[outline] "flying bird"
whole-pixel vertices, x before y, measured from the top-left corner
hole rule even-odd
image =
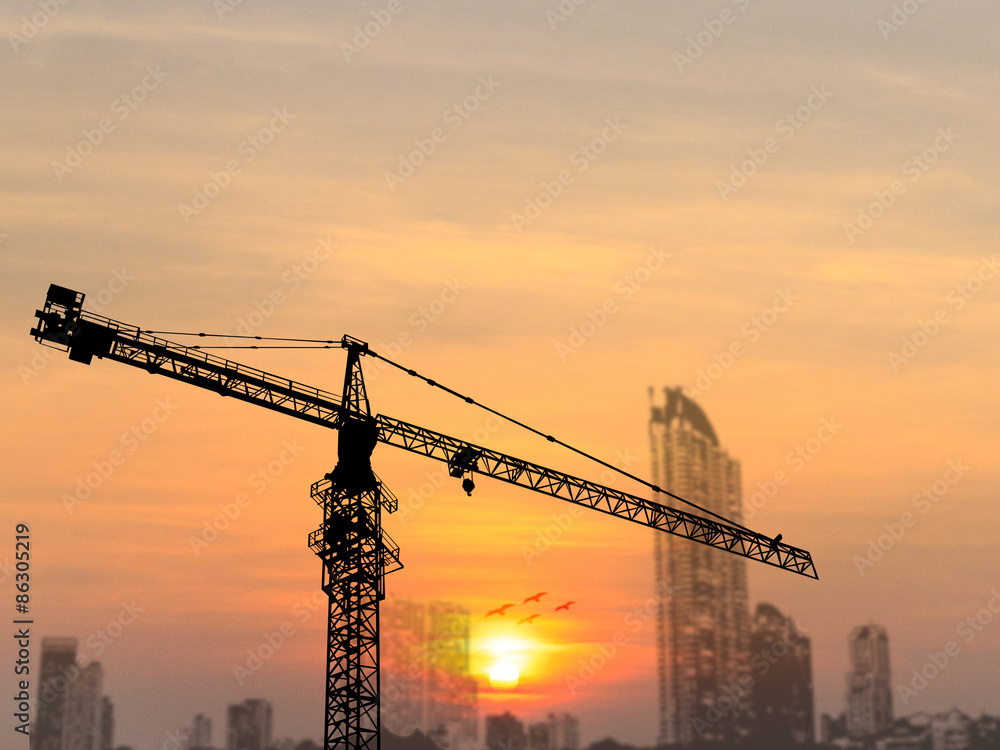
[[[570,605],[575,604],[575,601],[570,601],[568,602],[557,607],[556,607],[554,611],[565,610],[569,610]]]
[[[521,603],[524,604],[534,601],[532,602],[540,603],[540,598],[548,592],[540,592],[535,595],[527,598]]]
[[[536,613],[529,616],[519,621],[516,625],[520,625],[526,623],[531,623],[536,618],[540,616],[540,615]]]
[[[488,617],[494,614],[505,615],[507,609],[515,605],[513,603],[508,603],[486,613],[485,617]]]

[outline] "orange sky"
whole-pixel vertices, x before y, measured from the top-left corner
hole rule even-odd
[[[648,386],[695,388],[727,451],[742,462],[745,495],[783,471],[787,479],[747,523],[812,552],[821,581],[750,564],[750,596],[795,616],[812,639],[818,713],[842,711],[847,632],[869,619],[888,627],[895,685],[947,643],[1000,587],[996,552],[998,456],[997,103],[995,5],[978,0],[926,5],[889,30],[893,3],[844,3],[822,9],[791,2],[587,3],[554,21],[557,2],[477,5],[407,1],[356,55],[355,31],[388,6],[375,2],[332,8],[239,3],[220,17],[210,3],[130,3],[127,13],[100,0],[76,0],[32,32],[37,3],[19,2],[3,21],[0,249],[5,522],[32,526],[36,634],[75,636],[102,664],[119,717],[118,741],[151,750],[200,711],[211,713],[219,738],[226,704],[252,696],[275,701],[277,736],[321,737],[324,618],[303,608],[318,589],[321,568],[305,541],[321,518],[307,491],[335,462],[335,433],[104,361],[86,367],[46,353],[26,335],[50,282],[84,291],[89,309],[148,328],[335,338],[346,332],[439,381],[602,457],[628,457],[633,471],[648,477]],[[482,479],[471,499],[451,480],[405,517],[385,520],[407,567],[387,580],[392,596],[458,602],[476,613],[539,591],[577,602],[570,617],[545,616],[531,626],[536,646],[520,690],[483,702],[533,718],[552,706],[583,716],[583,736],[651,743],[656,733],[653,625],[625,619],[653,595],[652,532],[596,514],[578,517],[539,558],[524,556],[566,504]],[[591,478],[601,472],[510,425],[497,429],[482,412],[365,361],[374,410],[461,437],[488,434],[491,447]],[[990,624],[900,713],[949,707],[1000,712],[994,676],[1000,669],[1000,627]],[[236,360],[338,392],[345,360],[340,352],[233,352]],[[375,469],[404,503],[440,465],[382,445],[374,455]],[[285,647],[242,685],[232,668],[286,621],[296,628]],[[623,629],[628,639],[607,666],[573,693],[565,678]],[[243,492],[253,499],[218,540],[195,553],[190,539]],[[126,458],[89,498],[68,509],[63,498],[116,449]],[[907,512],[913,523],[862,576],[855,558]],[[143,610],[112,644],[91,640],[133,602]]]

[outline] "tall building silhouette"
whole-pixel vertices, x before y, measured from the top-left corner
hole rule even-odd
[[[567,713],[549,713],[546,721],[534,723],[528,726],[527,733],[527,750],[579,750],[579,720]]]
[[[503,714],[487,716],[485,720],[485,740],[487,750],[513,750],[527,748],[527,737],[523,723],[507,710]]]
[[[547,718],[549,746],[549,750],[579,750],[580,743],[579,738],[579,720],[568,713],[550,713]]]
[[[43,638],[40,666],[40,676],[34,723],[30,735],[30,750],[63,750],[63,737],[67,696],[70,685],[69,677],[75,675],[78,668],[75,663],[77,640],[72,638]]]
[[[191,750],[203,750],[211,747],[212,731],[212,723],[211,719],[202,714],[198,714],[194,718],[193,724],[188,741],[188,745]]]
[[[847,674],[847,730],[849,737],[856,739],[872,737],[888,729],[893,719],[887,630],[880,626],[869,624],[854,628],[848,639],[852,671]]]
[[[94,662],[81,669],[78,678],[71,684],[67,698],[65,718],[64,750],[99,750],[101,721],[101,693],[103,685],[103,671],[100,663]]]
[[[103,672],[100,663],[94,662],[82,668],[77,665],[76,654],[78,642],[76,638],[43,638],[42,644],[41,666],[34,725],[31,732],[29,743],[31,750],[101,750],[104,724],[102,697]]]
[[[659,531],[654,534],[656,578],[659,606],[657,627],[659,687],[659,742],[669,743],[721,742],[731,745],[744,735],[748,696],[734,704],[723,688],[738,685],[748,666],[749,622],[745,559]],[[739,522],[742,517],[741,465],[721,448],[714,429],[702,409],[679,389],[665,388],[665,404],[652,404],[649,426],[653,480],[656,484],[726,518]],[[691,508],[658,493],[653,500],[682,509]]]
[[[470,671],[470,616],[467,610],[446,602],[419,603],[402,600],[383,601],[380,613],[380,625],[383,634],[380,650],[382,688],[380,697],[381,719],[386,728],[398,734],[408,734],[419,728],[443,748],[450,750],[466,750],[478,746],[478,686]]]
[[[104,696],[101,701],[100,746],[100,750],[111,750],[114,746],[114,720],[113,705],[108,697]]]
[[[227,750],[267,750],[271,743],[272,719],[272,706],[268,701],[260,699],[245,700],[242,704],[229,705],[227,713]]]
[[[809,638],[800,633],[793,621],[770,604],[759,603],[754,614],[751,637],[751,670],[754,680],[751,691],[751,714],[749,747],[761,750],[796,750],[812,744],[814,738],[813,723],[813,690],[811,668],[811,646]]]

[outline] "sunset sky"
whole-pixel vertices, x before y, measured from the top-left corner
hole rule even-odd
[[[275,737],[322,739],[325,615],[317,609],[321,564],[305,543],[322,518],[307,490],[336,463],[336,433],[111,362],[83,366],[36,344],[28,334],[51,282],[87,293],[85,308],[147,329],[326,338],[350,334],[425,375],[647,478],[649,387],[685,386],[710,417],[724,448],[741,463],[746,500],[762,487],[746,525],[812,552],[820,581],[748,562],[751,608],[763,600],[794,616],[812,640],[817,714],[843,711],[849,630],[870,621],[888,628],[897,715],[950,708],[1000,713],[1000,623],[987,622],[967,641],[957,629],[999,593],[1000,326],[998,4],[989,0],[812,3],[772,0],[461,2],[406,0],[336,3],[16,1],[0,15],[0,271],[0,297],[5,615],[12,611],[13,525],[31,526],[34,667],[45,635],[79,637],[82,653],[101,662],[117,718],[116,743],[153,750],[200,712],[215,720],[215,744],[224,745],[225,706],[255,696],[275,703]],[[441,464],[380,445],[372,464],[407,511],[384,521],[407,566],[386,580],[390,597],[456,602],[473,612],[476,675],[486,685],[493,639],[524,637],[520,687],[483,693],[482,713],[509,710],[530,721],[556,709],[580,715],[582,737],[652,744],[657,733],[654,623],[641,615],[653,594],[653,531],[596,513],[574,515],[556,535],[546,531],[573,506],[483,478],[470,498],[452,478],[440,485]],[[408,377],[364,361],[373,410],[601,482],[602,469]],[[343,352],[234,351],[221,355],[337,393],[343,384]],[[496,625],[484,612],[543,590],[549,594],[531,626]],[[961,652],[906,705],[897,688],[952,640]],[[241,685],[233,669],[287,622],[295,634]],[[581,663],[624,630],[624,642],[604,668],[575,686]],[[243,492],[251,501],[211,544],[192,543]],[[125,460],[86,497],[77,487],[117,450]],[[129,605],[138,613],[111,643],[99,636]],[[613,486],[644,495],[641,485],[604,476]]]

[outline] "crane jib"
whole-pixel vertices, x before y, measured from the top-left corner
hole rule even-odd
[[[142,329],[83,311],[83,294],[52,284],[43,310],[35,312],[40,324],[30,332],[41,343],[66,349],[71,359],[89,364],[94,356],[109,358],[335,429],[341,427],[345,416],[366,417],[368,406],[356,354],[367,352],[367,343],[344,336],[345,347],[355,353],[345,381],[345,393],[355,394],[348,404],[343,397],[144,333]],[[723,550],[813,578],[818,578],[809,552],[764,535],[615,490],[423,428],[378,415],[378,440],[447,463],[453,477],[475,472]],[[370,463],[357,474],[370,487]],[[471,479],[466,479],[462,486],[471,487]]]

